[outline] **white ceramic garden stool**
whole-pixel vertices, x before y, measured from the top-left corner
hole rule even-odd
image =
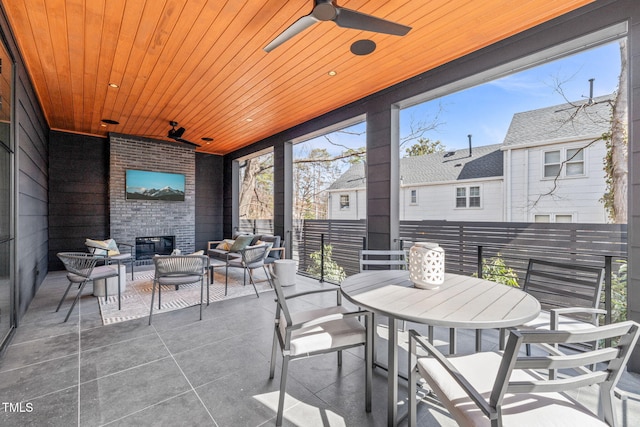
[[[295,285],[296,267],[296,261],[289,259],[280,259],[273,262],[274,274],[277,276],[281,286],[290,286]]]

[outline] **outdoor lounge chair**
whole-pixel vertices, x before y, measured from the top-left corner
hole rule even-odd
[[[158,308],[161,309],[161,285],[177,286],[200,282],[201,289],[200,302],[200,320],[202,320],[202,311],[205,276],[209,269],[209,257],[204,255],[156,255],[153,259],[155,270],[152,293],[149,321],[149,326],[151,324],[154,306],[154,301],[156,285],[158,286]],[[207,282],[207,303],[209,300],[209,287]]]
[[[250,282],[253,286],[257,297],[259,297],[259,294],[255,285],[255,281],[253,275],[253,270],[260,268],[262,268],[271,286],[272,286],[270,276],[265,266],[265,260],[268,255],[271,248],[271,244],[262,244],[264,245],[249,246],[239,251],[240,255],[240,258],[231,259],[227,261],[225,285],[225,295],[227,294],[228,278],[228,268],[231,267],[243,268],[244,270],[243,285],[246,285],[246,276],[248,271]]]
[[[118,309],[121,309],[121,291],[122,287],[120,281],[119,266],[115,266],[105,265],[96,267],[97,262],[103,259],[89,253],[79,252],[57,253],[58,258],[62,261],[67,271],[67,277],[69,283],[55,311],[58,312],[70,289],[73,284],[78,284],[78,291],[66,316],[64,322],[67,322],[70,315],[79,299],[84,288],[87,283],[99,279],[106,279],[112,277],[118,277]],[[105,300],[107,297],[107,290],[108,288],[105,282]]]

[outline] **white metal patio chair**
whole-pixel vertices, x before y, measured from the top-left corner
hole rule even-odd
[[[577,426],[598,425],[616,425],[613,401],[615,387],[638,339],[639,324],[628,321],[579,331],[511,331],[504,353],[494,352],[483,352],[462,356],[446,357],[416,331],[410,330],[409,353],[409,384],[416,384],[418,372],[423,377],[438,399],[460,426],[500,426],[504,425],[523,426],[573,425]],[[598,384],[601,413],[600,417],[569,396],[566,392]],[[575,353],[571,351],[564,353],[556,347],[560,344],[574,344],[618,338],[616,346]],[[416,393],[409,392],[409,425],[414,427],[416,423]],[[522,351],[525,344],[535,346],[542,351],[531,356]],[[424,349],[430,357],[417,357],[417,347]],[[548,373],[562,369],[563,375],[560,380]]]
[[[282,426],[284,403],[289,362],[290,360],[334,352],[338,352],[338,366],[342,365],[342,350],[358,346],[365,346],[365,412],[371,412],[372,379],[372,342],[371,313],[366,311],[349,311],[341,305],[341,296],[339,287],[332,289],[322,289],[303,292],[285,296],[277,276],[272,275],[272,282],[277,296],[275,322],[269,378],[273,380],[275,372],[277,347],[279,346],[282,353],[282,368],[276,422],[276,426]],[[327,292],[335,292],[337,296],[337,305],[328,307],[292,313],[288,307],[287,301],[298,297]],[[365,325],[362,325],[358,319],[361,315],[365,317]]]
[[[155,274],[153,284],[149,323],[150,326],[153,314],[155,293],[156,285],[158,288],[158,309],[161,309],[161,287],[164,285],[177,286],[200,282],[200,320],[202,320],[202,311],[205,277],[209,269],[209,257],[204,255],[156,255],[153,259],[155,270]],[[209,302],[209,288],[207,279],[207,305]]]
[[[110,265],[96,266],[97,262],[101,260],[101,258],[85,252],[65,252],[56,254],[64,265],[67,272],[67,277],[69,283],[55,311],[58,312],[70,289],[73,284],[78,284],[78,291],[66,316],[64,322],[66,322],[78,301],[85,286],[89,282],[98,279],[105,279],[113,277],[118,277],[118,308],[120,311],[121,305],[121,285],[118,265],[112,266]],[[108,298],[107,287],[105,283],[105,300]]]

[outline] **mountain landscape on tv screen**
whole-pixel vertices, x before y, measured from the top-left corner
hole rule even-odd
[[[132,200],[152,200],[175,201],[185,201],[185,193],[181,191],[168,186],[160,189],[133,188],[128,186],[127,190],[127,199]]]

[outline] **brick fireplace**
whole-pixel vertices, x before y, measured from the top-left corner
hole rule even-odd
[[[110,235],[128,244],[136,245],[136,238],[175,236],[175,247],[183,252],[193,252],[195,247],[195,151],[192,147],[182,144],[112,133],[110,139],[109,203],[110,209]],[[185,175],[185,201],[133,200],[125,200],[125,175],[127,169],[180,173]]]

